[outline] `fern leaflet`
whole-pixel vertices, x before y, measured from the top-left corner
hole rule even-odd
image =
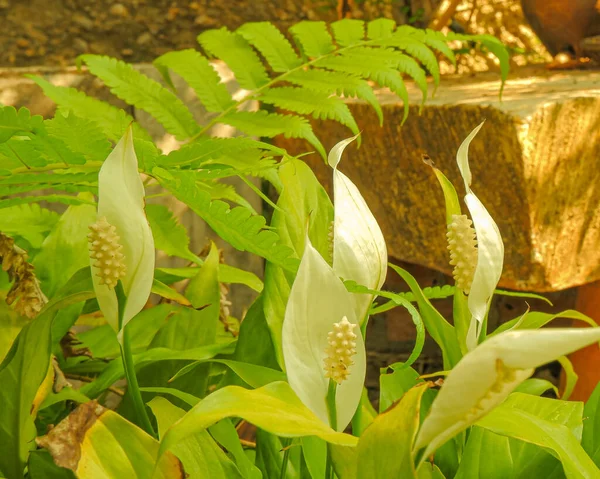
[[[286,72],[299,66],[302,62],[287,39],[283,35],[274,25],[269,22],[251,22],[243,25],[237,31],[244,39],[258,50],[267,61],[274,72]]]
[[[306,56],[310,58],[317,58],[332,53],[335,49],[332,39],[324,22],[317,22],[303,21],[288,29],[294,38],[299,45]]]
[[[83,55],[79,58],[84,62],[92,73],[98,77],[110,88],[112,93],[123,100],[152,115],[166,130],[180,140],[190,138],[200,130],[189,110],[178,97],[155,81],[136,70],[130,65],[117,59],[95,55]]]
[[[336,43],[342,47],[345,47],[357,44],[364,40],[364,22],[360,20],[350,19],[344,19],[333,23],[331,25],[334,35]]]
[[[13,106],[7,106],[3,107],[0,107],[0,144],[8,140],[14,135],[18,133],[24,133],[32,131],[42,123],[42,117],[38,115],[32,116],[27,108],[21,108],[17,111]]]
[[[169,52],[156,59],[153,63],[160,72],[167,83],[174,89],[174,86],[169,76],[168,71],[170,69],[183,78],[194,90],[198,98],[208,112],[221,112],[232,106],[234,103],[226,87],[213,67],[208,60],[197,51],[192,49]]]

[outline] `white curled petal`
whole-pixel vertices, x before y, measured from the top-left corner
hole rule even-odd
[[[470,192],[470,188],[472,181],[472,177],[469,164],[468,155],[468,149],[471,142],[476,135],[483,126],[484,122],[482,122],[472,131],[462,143],[459,148],[457,152],[457,162],[460,172],[465,184],[466,193]]]
[[[489,339],[464,356],[446,378],[419,432],[415,445],[415,450],[426,446],[425,456],[429,455],[445,442],[474,423],[504,401],[517,386],[534,372],[535,368],[600,340],[600,328],[551,328],[553,329],[507,331]]]
[[[479,323],[483,322],[488,306],[502,274],[504,254],[504,245],[498,227],[485,207],[473,193],[468,193],[464,199],[470,213],[476,234],[478,248],[477,263],[468,299],[468,304],[471,314]]]
[[[380,289],[384,283],[387,271],[387,250],[384,238],[380,228],[376,220],[358,189],[350,179],[337,169],[342,154],[345,147],[357,137],[354,137],[343,141],[334,146],[329,155],[329,163],[334,170],[333,176],[334,194],[334,235],[333,268],[336,273],[345,280],[352,280],[371,289]],[[373,295],[363,294],[354,294],[353,297],[359,322],[363,321],[373,300]]]
[[[282,334],[282,346],[287,375],[289,384],[304,404],[310,409],[325,423],[329,424],[326,400],[329,379],[325,378],[324,362],[327,345],[327,335],[333,328],[333,324],[342,320],[344,316],[353,324],[357,322],[350,294],[331,267],[326,263],[307,238],[305,249],[296,278],[292,286],[285,313]],[[353,359],[355,363],[351,366],[349,378],[338,387],[336,399],[338,414],[338,430],[343,430],[350,421],[359,403],[364,381],[366,366],[364,344],[358,331],[357,352]]]
[[[124,312],[122,327],[143,308],[149,297],[153,279],[155,256],[153,236],[145,214],[144,187],[138,171],[138,163],[133,144],[132,129],[130,126],[123,137],[117,144],[102,166],[99,173],[98,216],[105,217],[109,223],[115,226],[123,252],[126,269],[125,276],[121,279],[127,300]],[[99,305],[108,322],[116,326],[117,322],[116,292],[96,283],[96,277],[94,283]]]

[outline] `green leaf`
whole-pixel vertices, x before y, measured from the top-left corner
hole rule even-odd
[[[409,390],[420,382],[419,373],[410,367],[406,368],[399,368],[395,369],[391,366],[394,370],[390,373],[381,373],[379,380],[380,387],[379,408],[380,413],[385,411],[398,400]]]
[[[399,403],[376,417],[360,438],[357,448],[357,479],[365,479],[373,477],[400,478],[417,478],[413,460],[412,446],[419,426],[420,404],[422,395],[428,389],[425,384],[411,389],[404,395]]]
[[[183,78],[193,89],[203,106],[210,112],[221,112],[232,106],[234,102],[226,87],[213,67],[207,59],[197,51],[192,49],[169,52],[157,58],[153,63],[163,76],[164,80],[172,85],[168,72],[169,68]]]
[[[182,463],[186,474],[190,477],[222,479],[237,478],[242,479],[243,477],[236,466],[215,442],[207,431],[201,431],[174,446],[171,451]],[[156,397],[148,404],[157,420],[160,438],[164,436],[165,431],[185,415],[185,411],[175,406],[162,397]]]
[[[538,299],[546,303],[551,306],[553,306],[552,302],[544,296],[538,294],[527,292],[511,291],[496,289],[494,293],[495,294],[504,296],[515,297],[527,298]]]
[[[253,290],[259,293],[263,290],[263,283],[255,274],[226,264],[221,263],[219,266],[219,282],[223,283],[240,284],[246,285]],[[185,279],[193,277],[196,273],[196,267],[182,268],[157,268],[155,271],[155,278],[166,284],[170,284]]]
[[[555,314],[538,312],[529,312],[523,317],[519,317],[509,321],[501,325],[492,333],[488,336],[493,336],[510,329],[539,329],[555,319],[560,318],[565,318],[579,320],[584,322],[593,327],[597,327],[597,325],[593,319],[586,315],[575,310],[566,310]]]
[[[201,361],[197,361],[186,366],[177,372],[175,376],[169,380],[171,381],[190,372],[198,366],[204,363],[210,362],[222,364],[231,369],[235,374],[252,388],[258,388],[270,383],[278,381],[285,381],[286,377],[284,373],[280,371],[253,364],[238,361],[223,359],[213,359],[215,358]]]
[[[331,28],[334,34],[335,40],[338,45],[342,47],[347,47],[362,42],[364,39],[364,21],[353,19],[342,19],[331,24]]]
[[[133,479],[182,479],[184,475],[180,461],[170,453],[158,457],[159,443],[141,429],[126,420],[118,414],[101,406],[94,400],[80,406],[47,435],[39,439],[40,443],[49,450],[57,464],[67,466],[73,470],[78,478],[89,479],[98,477],[109,478],[127,477]],[[65,440],[75,450],[79,451],[79,455],[74,457],[65,452]]]
[[[327,29],[325,22],[303,21],[292,26],[289,30],[298,44],[300,45],[304,54],[310,58],[317,58],[330,53],[335,50],[331,37]]]
[[[254,90],[268,83],[269,78],[263,65],[258,56],[245,39],[240,34],[231,32],[224,27],[223,28],[210,30],[204,32],[198,36],[198,41],[208,53],[224,61],[233,72],[240,86],[248,90]]]
[[[512,457],[511,459],[509,438],[494,434],[480,427],[475,426],[470,429],[469,437],[463,453],[463,457],[456,475],[455,479],[473,479],[477,478],[496,479],[515,478]]]
[[[134,317],[128,324],[132,353],[139,353],[147,350],[149,345],[159,329],[165,324],[167,320],[178,307],[171,304],[160,304],[151,308],[143,310]],[[104,325],[85,331],[77,333],[77,337],[82,346],[90,350],[95,358],[117,358],[121,355],[120,346],[115,332],[109,324]]]
[[[384,18],[379,18],[368,22],[367,27],[367,37],[372,40],[380,39],[391,35],[396,27],[395,21],[390,19]]]
[[[280,243],[277,235],[271,231],[265,230],[265,217],[252,215],[250,211],[243,207],[230,208],[227,204],[219,200],[210,201],[210,195],[198,188],[188,174],[172,171],[172,178],[160,178],[161,185],[170,191],[177,198],[186,204],[197,214],[208,223],[216,233],[238,250],[252,252],[289,270],[296,270],[299,260],[290,257],[292,251]]]
[[[60,218],[58,222],[44,241],[39,252],[34,259],[33,264],[42,288],[47,297],[52,297],[78,270],[90,265],[87,234],[89,231],[87,227],[96,221],[96,209],[93,205],[71,205]],[[93,201],[92,194],[81,194],[81,199]]]
[[[325,93],[320,93],[296,87],[280,87],[268,89],[259,99],[264,103],[270,104],[283,109],[306,115],[312,115],[314,119],[333,120],[347,126],[356,136],[359,132],[358,126],[347,105],[340,99],[334,96],[330,96]]]
[[[28,464],[29,475],[30,479],[75,479],[75,476],[71,470],[57,466],[48,452],[43,450],[38,450],[30,453]]]
[[[30,446],[36,435],[31,409],[39,387],[46,376],[50,362],[51,348],[51,327],[54,314],[49,311],[41,314],[22,329],[0,366],[0,405],[0,442],[2,449],[0,456],[0,475],[9,478],[18,478],[22,477]]]
[[[596,465],[600,467],[600,384],[595,387],[594,391],[584,407],[584,417],[586,418],[583,424],[582,445],[584,449],[589,455]]]
[[[205,429],[211,425],[226,417],[240,417],[266,431],[282,437],[297,437],[313,435],[335,444],[354,445],[358,442],[356,437],[334,431],[322,422],[308,409],[303,405],[287,383],[275,382],[254,390],[249,390],[235,386],[228,386],[212,393],[195,406],[176,424],[167,431],[161,443],[161,453],[167,451],[187,437]]]
[[[68,205],[75,205],[88,204],[95,205],[95,202],[78,198],[78,197],[66,195],[59,195],[55,194],[53,195],[46,195],[12,198],[4,200],[0,200],[0,209],[3,209],[14,206],[43,202],[47,202],[52,203],[56,202]]]
[[[53,229],[59,219],[59,215],[56,212],[43,208],[36,204],[26,204],[5,208],[0,215],[0,231],[11,236],[20,236],[27,240],[33,248],[38,248],[43,244],[45,233]]]
[[[221,353],[223,353],[231,347],[232,342],[228,343],[221,343],[184,350],[176,350],[158,347],[153,348],[139,354],[134,355],[134,362],[137,370],[159,361],[182,360],[199,360],[209,358]],[[80,389],[82,393],[91,398],[96,397],[115,382],[124,377],[124,372],[122,362],[118,359],[113,361],[107,366],[93,383],[87,384]]]
[[[133,117],[129,115],[123,110],[104,102],[89,96],[77,89],[53,85],[42,78],[32,75],[25,75],[42,88],[45,94],[59,106],[59,110],[65,112],[72,111],[77,117],[90,120],[96,123],[107,136],[111,140],[116,142],[123,136],[128,126],[134,121]],[[134,133],[134,137],[143,139],[152,140],[147,132],[136,123],[133,123]]]
[[[32,132],[35,128],[40,126],[42,122],[42,117],[38,115],[32,116],[27,108],[22,107],[17,111],[13,106],[4,106],[0,108],[0,143],[6,142],[8,140],[14,135],[18,133],[23,133]]]
[[[212,436],[227,452],[233,456],[239,470],[246,479],[262,479],[262,475],[258,469],[247,455],[242,447],[237,431],[232,423],[230,419],[224,419],[210,427],[209,431]]]
[[[547,380],[536,378],[529,378],[519,385],[515,390],[515,392],[520,392],[525,394],[529,394],[537,396],[541,396],[543,394],[548,391],[553,391],[556,396],[559,397],[559,392],[557,387],[549,381]]]
[[[111,145],[104,133],[95,121],[77,116],[68,110],[66,115],[57,113],[54,118],[44,122],[48,135],[63,142],[66,147],[71,151],[83,155],[87,161],[104,161],[111,152]]]
[[[274,72],[286,72],[298,66],[302,63],[300,59],[289,42],[277,28],[271,22],[250,22],[241,26],[236,32],[240,34],[243,38],[258,50],[265,58]]]
[[[456,365],[462,356],[456,335],[454,327],[448,323],[440,313],[434,308],[426,297],[413,276],[403,269],[390,263],[391,268],[398,273],[407,284],[417,299],[420,313],[426,328],[430,335],[442,350],[444,361],[444,369],[447,370]]]
[[[87,66],[92,74],[100,78],[111,90],[113,94],[130,104],[148,113],[164,126],[165,130],[180,140],[184,140],[193,136],[200,130],[189,110],[179,98],[156,82],[138,71],[132,66],[120,60],[103,56],[85,54],[79,57]]]
[[[220,118],[220,122],[230,125],[249,135],[271,138],[282,134],[287,138],[303,138],[316,148],[319,153],[325,158],[326,154],[324,147],[315,135],[309,122],[304,118],[293,115],[285,115],[274,113],[269,113],[263,110],[253,112],[245,111],[238,111],[229,113]]]
[[[346,97],[356,97],[365,100],[375,109],[381,125],[383,121],[383,113],[379,102],[370,85],[359,77],[350,75],[343,73],[314,68],[309,70],[298,70],[293,72],[286,76],[286,81],[303,87],[306,89],[329,94],[343,95]]]
[[[548,449],[561,460],[567,479],[578,478],[587,478],[600,477],[600,471],[580,445],[577,438],[567,426],[538,417],[539,413],[537,414],[515,408],[505,404],[498,407],[479,421],[477,425],[498,434],[530,443]],[[523,453],[523,460],[527,464],[531,464],[532,457]],[[527,395],[527,402],[531,402],[534,397]],[[537,398],[538,402],[543,398]]]
[[[272,225],[279,235],[282,243],[294,251],[296,257],[301,257],[304,251],[307,229],[313,245],[323,257],[331,259],[331,254],[328,234],[333,220],[333,207],[325,191],[310,168],[301,160],[285,163],[279,170],[279,176],[283,185],[283,190],[277,203],[278,209],[273,212]],[[269,262],[265,265],[265,283],[264,312],[277,353],[279,364],[283,367],[282,339],[281,334],[286,305],[294,277],[277,265]]]
[[[201,264],[201,260],[189,250],[189,239],[185,227],[178,222],[168,207],[158,204],[151,204],[146,206],[146,212],[152,231],[156,248],[171,256],[181,257],[197,264]]]

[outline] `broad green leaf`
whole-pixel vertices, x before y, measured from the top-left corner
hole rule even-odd
[[[184,470],[189,477],[223,479],[242,479],[243,477],[235,465],[218,446],[206,430],[187,438],[173,447],[171,451],[183,464]],[[162,397],[156,397],[148,404],[158,422],[159,437],[163,437],[167,429],[184,416],[185,411],[175,406]]]
[[[32,442],[36,435],[33,418],[31,414],[32,405],[39,387],[46,376],[49,366],[51,351],[51,327],[54,314],[51,310],[41,314],[22,329],[0,367],[0,405],[0,443],[2,451],[0,455],[0,475],[9,478],[18,478],[23,477],[23,471]]]
[[[165,324],[169,316],[175,312],[177,307],[170,304],[162,304],[143,310],[131,320],[128,325],[132,352],[139,353],[147,350],[149,345],[159,329]],[[112,328],[107,324],[78,333],[77,337],[84,347],[90,350],[95,358],[118,358],[121,353],[116,334]]]
[[[597,325],[593,319],[584,314],[574,310],[566,310],[559,313],[528,312],[523,319],[519,317],[505,323],[498,327],[490,336],[495,335],[513,328],[516,330],[521,329],[537,329],[542,327],[557,318],[565,318],[578,320],[586,323],[593,327],[597,327]]]
[[[314,479],[319,479],[325,477],[327,452],[327,443],[321,439],[313,436],[306,436],[301,439],[303,457],[310,475]]]
[[[179,223],[170,210],[166,206],[158,204],[150,204],[146,206],[146,214],[152,230],[156,248],[171,256],[175,256],[183,258],[194,263],[200,264],[201,262],[199,258],[189,250],[189,239],[185,227]]]
[[[227,417],[240,417],[266,431],[282,437],[298,437],[314,435],[332,443],[351,446],[357,444],[357,438],[343,433],[336,432],[317,418],[298,398],[286,382],[275,382],[254,390],[249,390],[235,386],[229,386],[212,393],[195,406],[176,424],[167,431],[161,443],[161,452],[164,452],[187,437],[196,433]]]
[[[539,396],[548,391],[553,391],[558,398],[559,394],[558,389],[554,384],[547,380],[536,378],[531,378],[526,380],[518,386],[515,390],[515,392],[520,392],[525,394],[529,394]]]
[[[75,479],[75,475],[71,470],[57,466],[54,462],[51,455],[47,451],[41,450],[30,452],[28,464],[28,470],[30,479]]]
[[[180,351],[166,348],[153,348],[134,356],[134,362],[137,369],[159,361],[182,360],[198,360],[212,357],[229,349],[233,343],[214,344]],[[115,382],[124,377],[124,372],[122,362],[118,359],[112,361],[103,371],[94,382],[84,385],[80,390],[82,393],[91,398],[96,397]]]
[[[256,433],[256,453],[255,464],[265,478],[278,478],[282,477],[282,466],[286,447],[291,447],[285,477],[289,479],[300,479],[298,471],[295,467],[295,461],[291,458],[292,454],[299,452],[299,445],[287,444],[289,442],[261,429],[258,429]]]
[[[277,381],[285,381],[286,377],[284,373],[280,371],[253,364],[225,359],[213,359],[215,358],[202,361],[197,361],[186,366],[180,370],[169,380],[171,381],[190,372],[198,366],[205,363],[210,362],[222,364],[226,366],[236,374],[241,379],[251,387],[256,388],[261,387],[269,383]]]
[[[169,453],[158,456],[159,444],[154,438],[116,413],[101,406],[94,400],[80,406],[46,435],[37,440],[38,444],[50,451],[57,465],[73,470],[79,479],[116,479],[125,477],[133,479],[184,479],[185,473],[180,462],[175,456]],[[79,455],[73,454],[73,450],[79,450]]]
[[[151,292],[161,297],[169,300],[174,301],[184,306],[192,306],[189,300],[175,289],[170,287],[154,278],[152,284],[151,288]]]
[[[96,210],[93,205],[71,205],[57,223],[43,243],[33,262],[37,276],[40,280],[42,289],[48,297],[52,297],[68,280],[76,272],[89,264],[89,255],[87,234],[89,231],[88,226],[96,221]],[[88,193],[81,193],[80,198],[92,201],[94,196]]]
[[[277,203],[278,209],[274,211],[271,224],[277,232],[282,243],[292,249],[298,258],[303,256],[307,227],[309,237],[316,242],[312,244],[326,260],[331,261],[331,254],[328,234],[333,217],[333,209],[327,194],[316,178],[311,169],[301,160],[285,163],[279,170],[279,176],[284,187]],[[281,334],[286,305],[294,276],[279,266],[268,261],[265,267],[265,283],[264,312],[275,345],[279,363],[283,366],[283,355],[281,347]]]
[[[245,452],[242,446],[236,429],[231,420],[225,419],[218,422],[209,428],[209,431],[212,436],[228,453],[232,455],[242,475],[247,479],[262,479],[262,474]]]
[[[444,475],[438,467],[434,464],[428,462],[423,464],[422,464],[420,468],[418,469],[417,474],[419,479],[446,479]]]
[[[509,438],[492,433],[478,426],[475,426],[470,429],[469,437],[464,449],[462,459],[455,479],[496,479],[515,478],[513,464],[513,460],[511,456],[510,449]]]
[[[360,438],[357,448],[357,479],[366,479],[374,477],[390,478],[399,477],[404,478],[417,477],[412,454],[413,443],[419,426],[420,407],[421,397],[429,386],[422,384],[409,390],[402,398],[400,402],[375,418],[374,422],[367,429]]]
[[[220,262],[219,267],[219,282],[233,284],[243,284],[259,293],[263,290],[263,282],[254,273],[237,268]],[[187,268],[157,268],[155,271],[155,278],[166,284],[170,284],[184,279],[188,279],[194,276],[197,272],[197,267],[189,267]]]
[[[357,462],[358,456],[356,447],[351,447],[332,444],[327,444],[329,453],[331,456],[334,470],[339,479],[357,479]]]
[[[414,369],[401,367],[389,373],[385,373],[381,374],[379,379],[380,387],[379,410],[380,413],[384,412],[405,394],[409,390],[420,382],[419,375]]]
[[[594,390],[591,396],[585,405],[584,412],[584,417],[586,418],[583,424],[582,446],[598,467],[600,464],[600,383]]]
[[[548,449],[561,460],[567,479],[580,478],[593,478],[600,477],[600,471],[583,449],[575,436],[566,426],[548,421],[528,412],[505,406],[500,406],[479,421],[476,425],[501,435],[522,440]]]

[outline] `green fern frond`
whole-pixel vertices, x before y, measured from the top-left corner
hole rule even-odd
[[[196,181],[196,186],[210,195],[211,200],[225,200],[238,205],[247,209],[254,215],[258,214],[254,208],[247,199],[243,198],[240,194],[238,194],[234,186],[214,181]]]
[[[190,111],[178,97],[158,83],[135,69],[131,65],[119,60],[104,56],[86,54],[79,57],[86,65],[90,72],[102,80],[116,96],[130,104],[152,115],[158,122],[162,124],[166,131],[174,135],[177,139],[182,140],[192,137],[200,130]]]
[[[30,111],[25,108],[21,108],[17,111],[13,106],[6,106],[4,107],[0,107],[0,144],[8,140],[14,135],[20,133],[32,132],[37,127],[39,127],[43,120],[40,115],[31,116]]]
[[[261,102],[273,105],[280,108],[305,115],[311,115],[316,119],[329,120],[334,120],[348,127],[355,135],[359,133],[359,129],[348,107],[340,98],[298,87],[279,87],[269,89],[261,97]]]
[[[344,19],[333,23],[331,25],[334,35],[336,43],[342,47],[346,47],[357,44],[363,41],[365,33],[364,28],[364,22],[360,20],[350,19]]]
[[[58,174],[54,173],[16,174],[4,178],[0,178],[0,196],[5,196],[34,191],[42,189],[54,189],[67,192],[72,192],[89,191],[95,193],[97,192],[97,172],[91,173],[72,173]]]
[[[292,257],[293,251],[286,246],[281,244],[278,236],[273,232],[265,229],[266,221],[264,217],[253,215],[247,208],[241,207],[230,208],[228,204],[219,200],[211,201],[209,193],[199,188],[195,182],[195,179],[184,172],[172,172],[169,178],[159,178],[161,185],[167,189],[177,198],[186,204],[197,214],[222,238],[238,250],[254,253],[292,272],[297,269],[299,262],[297,258]]]
[[[84,200],[75,196],[63,195],[56,195],[46,195],[22,197],[18,197],[0,200],[0,209],[2,209],[14,206],[43,202],[54,203],[60,203],[68,205],[79,205],[84,204],[95,205],[95,203],[90,201]]]
[[[0,231],[11,236],[17,235],[23,237],[35,248],[39,248],[43,241],[45,234],[50,231],[54,226],[60,217],[57,213],[41,207],[37,204],[24,204],[3,209],[0,215]]]
[[[10,170],[18,169],[22,167],[28,169],[45,167],[48,162],[35,147],[33,142],[29,139],[18,140],[14,137],[9,140],[0,144],[0,163],[3,169]]]
[[[313,145],[325,159],[326,155],[324,147],[314,133],[310,124],[307,120],[299,116],[268,113],[264,111],[249,112],[245,111],[231,112],[219,119],[221,122],[232,126],[249,135],[265,137],[270,138],[282,134],[287,138],[303,138]]]
[[[438,31],[434,31],[428,28],[423,34],[420,40],[427,45],[432,48],[441,53],[454,65],[456,65],[456,58],[454,53],[447,43],[448,41],[447,37],[442,33]]]
[[[373,79],[381,85],[389,88],[389,89],[403,100],[404,110],[402,124],[406,121],[409,113],[409,96],[404,82],[401,76],[397,71],[389,70],[378,72],[375,74]]]
[[[146,206],[146,212],[149,223],[151,227],[156,248],[166,253],[167,255],[180,257],[197,264],[202,264],[201,260],[189,250],[189,238],[185,227],[178,222],[169,208],[163,205],[150,204]]]
[[[134,119],[123,110],[91,97],[80,91],[74,88],[65,87],[53,85],[40,77],[32,75],[25,75],[42,88],[46,96],[47,96],[59,106],[59,112],[72,112],[78,117],[90,120],[96,123],[107,136],[111,140],[115,142],[121,138],[129,124],[133,122],[134,136],[141,139],[151,140],[150,135],[134,121]]]
[[[49,136],[56,138],[62,141],[70,151],[80,154],[88,161],[103,161],[110,153],[111,149],[111,145],[106,136],[97,124],[91,120],[78,117],[71,112],[67,112],[67,115],[56,114],[54,118],[44,122],[46,130]]]
[[[338,72],[323,70],[314,68],[309,70],[299,70],[292,73],[286,77],[287,81],[313,91],[358,98],[366,101],[373,107],[376,112],[381,126],[383,122],[383,113],[378,100],[370,85],[359,77]]]
[[[156,59],[153,63],[162,75],[166,82],[174,88],[174,87],[167,70],[171,70],[184,79],[194,90],[198,98],[208,112],[221,112],[232,106],[234,102],[224,83],[222,83],[218,74],[208,60],[197,51],[192,49],[169,52]]]
[[[395,21],[385,18],[380,18],[370,21],[367,25],[367,38],[371,40],[377,40],[382,38],[389,37],[393,32],[396,27]]]
[[[260,52],[267,61],[274,72],[286,72],[299,66],[302,62],[290,43],[279,30],[271,22],[251,22],[245,24],[236,31],[249,43]]]
[[[289,30],[295,40],[301,48],[305,56],[309,58],[317,58],[332,53],[335,49],[332,39],[325,22],[303,21],[293,26]]]
[[[211,55],[224,61],[229,67],[233,71],[234,75],[241,87],[250,90],[256,89],[268,83],[269,77],[263,65],[258,56],[245,39],[239,34],[230,31],[225,28],[210,30],[204,32],[198,36],[198,41],[204,49]]]

